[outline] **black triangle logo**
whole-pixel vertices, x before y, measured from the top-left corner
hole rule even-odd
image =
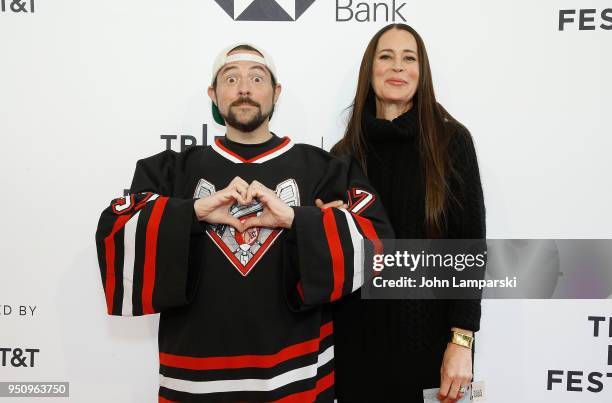
[[[295,18],[296,20],[313,4],[315,0],[296,0],[296,4],[295,9],[296,13]]]
[[[273,0],[254,0],[244,11],[241,15],[234,19],[238,21],[293,21],[293,18],[280,6]]]
[[[233,19],[234,17],[233,12],[234,14],[234,0],[215,0],[216,3]]]

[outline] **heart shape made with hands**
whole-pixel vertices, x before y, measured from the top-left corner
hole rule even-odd
[[[268,250],[284,229],[280,228],[252,227],[242,232],[227,224],[206,224],[206,233],[219,249],[223,253],[242,276],[247,276],[261,258]],[[264,212],[265,205],[257,200],[252,201],[254,202],[244,205],[235,200],[229,208],[228,214],[244,223],[250,219],[261,216]],[[275,193],[283,202],[290,206],[300,206],[298,185],[294,179],[287,179],[276,186]],[[200,179],[194,192],[194,198],[200,198],[210,196],[216,192],[215,185],[204,179]]]

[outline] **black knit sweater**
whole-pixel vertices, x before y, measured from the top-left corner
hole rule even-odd
[[[356,295],[336,305],[335,313],[336,353],[336,389],[340,401],[359,402],[422,402],[422,389],[439,387],[442,357],[453,326],[475,331],[479,329],[481,310],[480,300],[445,301],[437,300],[362,300]],[[425,239],[425,194],[423,168],[419,153],[418,116],[414,108],[392,121],[377,119],[372,101],[363,115],[367,147],[367,173],[371,184],[378,193],[396,233],[398,239]],[[447,203],[445,232],[442,237],[460,239],[485,238],[485,209],[476,155],[471,136],[465,128],[458,126],[450,128],[449,157],[462,180],[449,178],[449,186],[456,200]]]

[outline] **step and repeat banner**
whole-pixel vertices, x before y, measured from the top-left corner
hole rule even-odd
[[[61,382],[71,395],[53,401],[96,402],[156,402],[158,380],[157,317],[119,318],[106,316],[93,236],[101,210],[129,187],[136,160],[169,148],[178,151],[192,145],[208,144],[225,130],[213,122],[207,90],[214,56],[225,46],[238,41],[255,42],[273,56],[283,90],[272,121],[273,132],[328,149],[341,137],[356,84],[360,60],[371,35],[390,22],[409,23],[421,33],[428,48],[437,96],[442,104],[471,131],[476,144],[486,201],[489,238],[611,238],[612,230],[611,150],[612,146],[612,0],[543,0],[539,1],[441,0],[363,0],[134,0],[128,1],[0,0],[0,182],[0,382]],[[481,331],[477,335],[475,380],[485,381],[487,401],[495,403],[530,402],[590,403],[612,401],[612,300],[484,300]],[[24,399],[44,403],[46,397]]]

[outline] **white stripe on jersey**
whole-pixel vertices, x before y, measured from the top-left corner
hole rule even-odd
[[[292,148],[295,144],[292,140],[288,138],[288,142],[279,149],[271,153],[260,158],[254,157],[249,163],[263,163],[275,158],[284,153]],[[244,163],[244,161],[228,152],[222,148],[217,144],[215,139],[211,144],[212,149],[218,153],[222,156],[235,163]],[[283,137],[283,143],[285,140]]]
[[[317,363],[304,367],[289,371],[269,379],[248,379],[228,380],[206,381],[190,381],[166,377],[160,374],[160,385],[166,388],[182,392],[196,394],[218,393],[225,392],[258,391],[271,391],[282,387],[294,382],[316,377],[318,368],[333,360],[335,347],[331,346],[323,352],[319,354]]]
[[[350,212],[345,209],[339,209],[345,214],[353,247],[353,273],[352,290],[353,292],[360,288],[363,282],[362,273],[363,267],[362,244],[363,238],[358,229]]]
[[[124,242],[123,281],[123,291],[122,312],[122,316],[133,316],[133,282],[135,259],[136,237],[136,232],[140,211],[139,211],[124,225]],[[147,201],[147,203],[151,202],[157,199],[159,195],[154,193]]]
[[[278,156],[282,154],[291,149],[294,145],[293,141],[289,139],[289,142],[284,146],[278,150],[272,153],[261,158],[257,159],[252,162],[256,163],[263,163],[277,157]]]
[[[212,149],[214,150],[222,156],[235,163],[242,163],[243,161],[229,153],[224,150],[217,145],[216,141],[213,141],[211,144]]]

